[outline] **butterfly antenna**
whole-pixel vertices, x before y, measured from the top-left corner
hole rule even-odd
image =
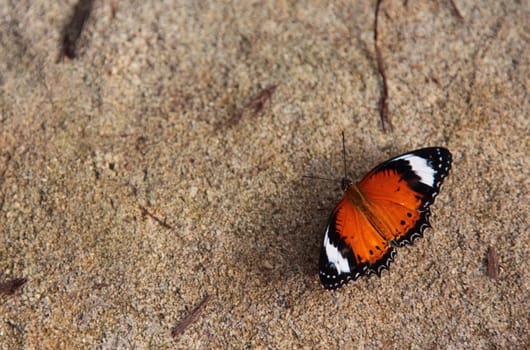
[[[344,131],[342,131],[342,135],[343,153],[343,159],[344,171],[344,175],[345,179],[347,177],[346,164],[346,159],[345,144],[345,140]]]
[[[347,174],[346,157],[345,144],[345,140],[344,131],[342,131],[342,135],[343,153],[343,158],[344,172],[344,176],[342,180],[342,189],[345,191],[350,185],[351,181],[348,179]]]
[[[332,181],[336,181],[336,179],[327,178],[313,175],[303,175],[303,178],[308,178],[320,180]]]

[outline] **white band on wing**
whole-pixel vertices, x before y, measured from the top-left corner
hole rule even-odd
[[[339,251],[337,247],[332,244],[329,239],[329,232],[330,226],[328,226],[325,233],[324,242],[324,246],[327,257],[329,262],[334,265],[339,275],[343,273],[350,273],[350,267],[347,258],[343,257]]]
[[[400,160],[404,160],[408,161],[414,172],[420,178],[420,182],[421,182],[431,187],[435,187],[434,186],[435,175],[437,171],[430,166],[427,162],[427,159],[411,154],[407,154],[393,160],[395,161]]]

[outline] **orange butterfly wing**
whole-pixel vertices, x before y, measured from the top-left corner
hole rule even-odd
[[[383,163],[372,170],[358,184],[349,186],[348,190],[329,218],[320,257],[320,278],[323,285],[329,289],[338,288],[351,279],[355,280],[362,275],[374,273],[380,275],[381,271],[388,268],[394,257],[395,251],[392,245],[399,246],[411,243],[417,238],[421,237],[425,228],[430,227],[428,219],[430,215],[429,208],[438,192],[443,180],[447,176],[451,162],[451,154],[447,149],[436,147],[422,149],[401,155]]]
[[[351,201],[347,192],[333,211],[328,221],[325,234],[324,243],[320,258],[320,278],[325,287],[329,289],[338,288],[351,279],[355,280],[362,275],[373,273],[381,274],[382,269],[387,268],[395,253],[394,249],[375,229],[367,219]]]

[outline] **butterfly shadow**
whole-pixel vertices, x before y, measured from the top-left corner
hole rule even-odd
[[[238,265],[247,267],[251,275],[255,276],[263,284],[281,286],[287,283],[301,283],[316,286],[318,279],[318,263],[325,225],[329,214],[342,195],[339,179],[334,183],[305,178],[301,178],[289,183],[284,183],[281,187],[281,193],[262,197],[260,201],[261,207],[248,213],[246,223],[239,224],[238,231],[243,232],[247,238],[235,253],[238,260]],[[248,233],[248,226],[250,221],[255,229]]]

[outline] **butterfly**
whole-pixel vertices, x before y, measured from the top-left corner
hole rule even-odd
[[[335,289],[341,287],[350,280],[355,280],[364,275],[376,274],[380,276],[383,270],[388,269],[396,254],[395,248],[411,244],[418,238],[423,236],[423,231],[429,227],[430,207],[439,191],[443,181],[450,169],[452,160],[451,152],[444,147],[431,147],[420,149],[400,155],[384,162],[372,169],[361,181],[354,183],[345,177],[343,181],[344,196],[332,212],[327,223],[319,263],[321,284],[327,289]]]

